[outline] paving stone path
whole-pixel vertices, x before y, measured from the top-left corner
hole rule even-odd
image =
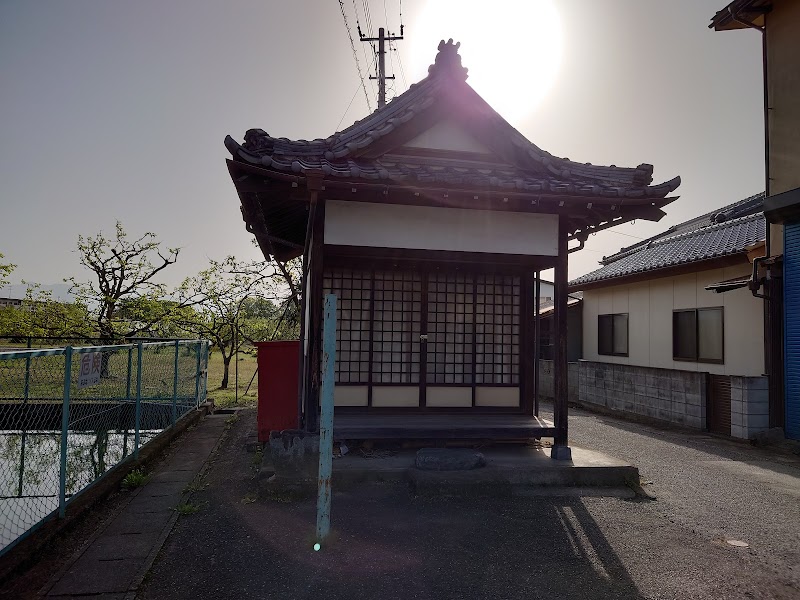
[[[97,595],[110,600],[132,597],[172,528],[178,515],[174,508],[188,499],[187,486],[198,476],[226,430],[226,422],[230,415],[209,415],[194,429],[184,434],[172,456],[157,467],[147,484],[135,492],[128,503],[104,529],[96,533],[76,555],[70,563],[49,582],[41,592],[42,596],[50,599]]]

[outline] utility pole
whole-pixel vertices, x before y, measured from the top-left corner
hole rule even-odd
[[[389,79],[395,80],[395,76],[386,76],[385,71],[385,42],[397,41],[403,39],[403,26],[401,23],[401,29],[400,36],[393,35],[391,32],[386,36],[384,27],[379,28],[378,37],[364,37],[359,26],[359,33],[361,42],[378,42],[378,72],[377,76],[370,76],[370,80],[378,80],[379,93],[378,102],[378,107],[380,108],[386,105],[386,80]]]

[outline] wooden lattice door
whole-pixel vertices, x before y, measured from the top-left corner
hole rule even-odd
[[[440,271],[422,273],[394,270],[363,271],[337,268],[326,271],[323,288],[339,297],[337,320],[336,405],[405,408],[519,407],[520,398],[520,278],[516,276]]]

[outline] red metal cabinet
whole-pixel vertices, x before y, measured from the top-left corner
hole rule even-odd
[[[257,359],[258,365],[258,411],[257,416],[259,441],[264,442],[268,441],[270,432],[298,428],[298,398],[299,340],[269,341],[256,343],[258,351]]]

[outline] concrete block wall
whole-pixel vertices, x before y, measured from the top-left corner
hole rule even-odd
[[[706,373],[587,361],[579,361],[578,366],[579,403],[599,406],[611,410],[632,413],[701,430],[705,428],[706,418]]]
[[[733,376],[731,380],[731,437],[745,439],[752,439],[757,433],[767,430],[769,426],[769,404],[768,377],[743,377]]]
[[[545,399],[553,399],[554,395],[554,362],[550,360],[539,359],[539,390],[540,398]],[[579,398],[579,390],[578,385],[579,377],[578,373],[579,363],[572,362],[568,364],[568,401],[573,402],[578,402]]]

